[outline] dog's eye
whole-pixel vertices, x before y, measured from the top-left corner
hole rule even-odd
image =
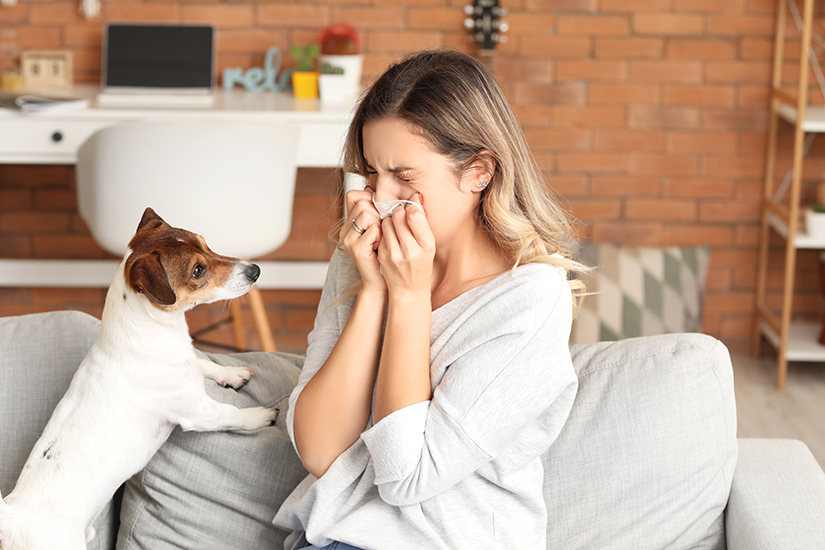
[[[198,264],[194,269],[192,275],[193,278],[197,279],[203,276],[203,275],[206,271],[206,267],[202,265]]]

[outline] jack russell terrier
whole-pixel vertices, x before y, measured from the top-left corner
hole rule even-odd
[[[95,534],[91,524],[120,485],[146,465],[177,425],[186,431],[254,430],[273,424],[278,411],[264,407],[241,409],[211,400],[204,391],[204,376],[236,389],[245,385],[254,373],[246,368],[220,366],[196,356],[183,313],[198,304],[236,298],[248,292],[260,274],[259,266],[213,253],[199,235],[169,226],[151,208],[147,208],[106,296],[99,336],[85,357],[31,453],[12,492],[0,504],[0,550],[83,550]]]

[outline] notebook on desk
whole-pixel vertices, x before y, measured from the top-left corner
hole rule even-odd
[[[100,106],[143,107],[209,107],[213,104],[214,70],[214,31],[213,26],[108,24],[104,36],[102,67],[102,89],[96,98]]]

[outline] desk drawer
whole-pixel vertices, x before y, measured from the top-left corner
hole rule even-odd
[[[17,119],[0,119],[0,162],[75,163],[78,149],[95,131],[118,122],[111,120],[94,120],[90,121],[72,120],[38,120],[33,118]]]

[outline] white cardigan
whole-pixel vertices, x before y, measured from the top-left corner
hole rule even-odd
[[[433,311],[430,356],[432,400],[398,410],[374,425],[372,420],[357,442],[339,456],[319,480],[310,474],[284,503],[273,523],[296,532],[287,542],[287,548],[301,548],[307,541],[322,547],[335,540],[368,550],[516,548],[544,550],[547,517],[542,489],[543,471],[539,456],[555,440],[568,416],[578,386],[568,347],[572,309],[572,296],[563,269],[545,264],[527,264],[469,291]],[[287,423],[294,444],[294,404],[308,381],[328,358],[354,306],[354,299],[337,303],[342,291],[358,275],[349,256],[336,253],[331,261],[303,371],[290,400]]]

